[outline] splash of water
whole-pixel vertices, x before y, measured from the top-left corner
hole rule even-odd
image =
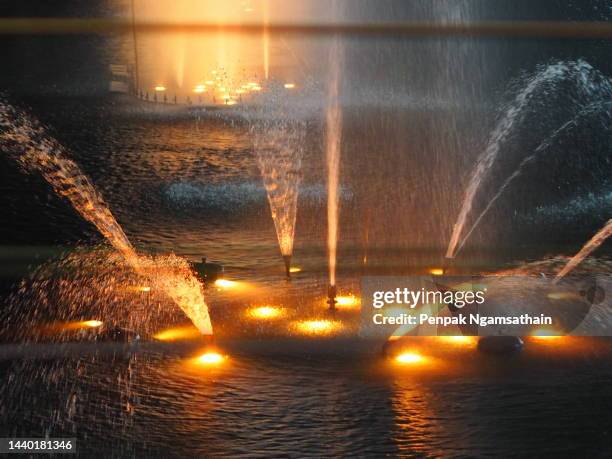
[[[177,303],[203,334],[212,334],[212,327],[200,285],[191,272],[186,262],[175,257],[162,267],[152,264],[149,259],[138,255],[102,197],[97,191],[89,179],[81,171],[77,164],[68,158],[64,149],[58,142],[47,134],[45,128],[36,120],[6,103],[0,101],[0,150],[16,161],[26,172],[38,172],[51,186],[56,193],[68,199],[83,218],[93,224],[134,270],[141,274],[151,277],[152,272],[163,273],[152,277],[163,291]]]
[[[497,200],[514,180],[522,174],[525,168],[536,160],[539,155],[548,150],[558,136],[569,129],[575,128],[578,124],[579,120],[588,115],[595,113],[605,107],[603,102],[592,104],[583,110],[556,130],[551,135],[538,145],[533,154],[523,159],[515,170],[504,182],[475,220],[463,238],[455,251],[455,255],[461,250],[475,229]]]
[[[252,125],[251,132],[253,136],[254,150],[258,165],[262,175],[281,252],[284,257],[291,257],[293,250],[298,197],[301,178],[301,166],[305,133],[305,123],[299,120],[277,119],[260,120]]]
[[[464,196],[463,203],[452,233],[446,254],[446,258],[455,258],[461,236],[472,208],[475,197],[483,181],[487,176],[500,152],[501,148],[517,126],[524,118],[527,112],[526,108],[535,95],[551,85],[554,90],[559,82],[570,80],[575,85],[581,98],[588,98],[601,93],[603,88],[604,93],[610,93],[611,81],[604,79],[587,63],[583,61],[575,62],[560,62],[547,66],[530,77],[514,99],[506,108],[502,117],[496,126],[491,135],[484,151],[478,159],[475,167],[471,174]],[[493,197],[493,203],[509,183],[520,174],[521,167],[531,162],[534,158],[527,158],[519,167],[517,171],[502,185],[502,189]],[[475,227],[483,214],[480,216]],[[572,101],[578,103],[583,101]]]
[[[343,50],[339,38],[336,36],[330,51],[330,72],[328,92],[328,103],[326,117],[326,157],[328,177],[328,195],[327,208],[328,230],[328,255],[329,277],[330,286],[336,286],[336,276],[339,206],[339,173],[341,149],[342,121],[342,114],[339,95],[341,74],[340,75],[343,58]]]
[[[556,283],[568,274],[605,241],[612,233],[612,219],[610,219],[582,248],[574,257],[570,259],[566,265],[562,268],[556,276],[553,282]]]

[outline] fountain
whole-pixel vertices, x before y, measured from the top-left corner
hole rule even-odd
[[[522,161],[519,166],[501,186],[472,226],[465,237],[460,241],[468,217],[472,209],[476,195],[497,159],[502,147],[525,117],[531,102],[537,94],[563,90],[561,82],[572,82],[577,93],[571,101],[581,109],[578,116],[590,113],[595,106],[592,101],[612,96],[612,82],[584,61],[579,60],[575,62],[559,62],[543,68],[529,77],[514,99],[505,108],[504,113],[490,136],[487,146],[479,158],[468,182],[460,212],[455,224],[446,254],[446,258],[454,258],[469,236],[492,205],[508,186],[521,172],[522,168],[534,160],[537,155],[548,148],[550,142],[543,142],[534,153]],[[575,117],[561,126],[549,139],[575,123]]]
[[[291,259],[293,250],[297,212],[297,205],[301,175],[301,165],[305,132],[305,122],[297,120],[290,120],[284,116],[279,119],[268,119],[260,120],[252,125],[251,132],[253,136],[254,150],[257,161],[263,180],[281,252],[285,265],[286,276],[289,280],[291,273]]]
[[[554,279],[553,283],[557,283],[577,266],[606,240],[612,233],[612,219],[610,219],[582,248],[576,255],[570,259],[567,263],[559,272]]]
[[[0,101],[0,149],[19,164],[25,171],[40,173],[57,194],[68,199],[77,212],[86,220],[93,224],[136,272],[149,278],[175,302],[193,322],[203,335],[212,335],[212,325],[199,283],[192,273],[187,262],[179,257],[173,256],[168,257],[161,263],[157,260],[138,255],[102,197],[74,161],[68,159],[64,148],[54,139],[47,134],[45,129],[38,121],[13,107],[4,101]]]
[[[455,250],[455,254],[461,250],[482,219],[486,215],[493,205],[515,179],[521,175],[526,167],[535,162],[539,155],[549,151],[555,139],[567,130],[576,128],[580,120],[587,116],[601,111],[605,113],[603,110],[605,106],[603,103],[599,102],[590,105],[583,109],[573,118],[565,123],[556,130],[537,147],[533,153],[522,160],[516,169],[503,183],[474,221],[469,229],[463,237]]]
[[[328,296],[328,303],[331,310],[335,310],[336,284],[336,272],[337,254],[339,207],[339,174],[341,147],[342,121],[342,112],[340,107],[339,92],[341,67],[343,60],[343,52],[339,37],[335,37],[330,52],[330,71],[328,93],[328,102],[326,118],[326,157],[328,177],[327,215],[328,221],[328,236],[327,240],[328,250],[329,281]]]

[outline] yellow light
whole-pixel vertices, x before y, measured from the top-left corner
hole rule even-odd
[[[293,89],[297,86],[293,83],[285,83],[284,86],[287,89]]]
[[[234,92],[237,94],[244,94],[246,91],[243,89],[238,89]]]
[[[250,13],[254,11],[254,9],[252,8],[245,8],[244,11],[248,13]]]
[[[458,335],[459,336],[441,336],[437,337],[438,340],[452,344],[459,345],[463,345],[468,346],[477,344],[475,337]]]
[[[196,327],[190,326],[184,326],[182,327],[177,327],[165,330],[162,331],[153,336],[156,339],[162,341],[175,341],[193,339],[200,338],[202,335]]]
[[[413,352],[406,352],[399,355],[395,357],[395,362],[402,364],[417,364],[425,362],[425,358],[421,355],[417,353]]]
[[[83,321],[78,324],[84,327],[96,328],[102,326],[103,324],[103,322],[98,320],[90,320],[86,321]]]
[[[256,91],[260,91],[262,90],[261,86],[253,86],[252,85],[251,90]]]
[[[233,281],[225,279],[217,279],[215,282],[215,286],[219,287],[220,288],[232,288],[237,286],[239,284],[235,281]]]
[[[227,105],[235,105],[238,103],[234,100],[228,100],[226,104]]]
[[[303,270],[299,267],[290,267],[289,271],[291,272],[289,273],[298,273],[302,271]]]
[[[197,93],[202,93],[206,91],[206,89],[204,85],[198,85],[194,88],[194,92]]]
[[[340,328],[340,323],[328,320],[311,320],[309,321],[301,321],[296,324],[296,328],[301,332],[306,334],[315,335],[325,335],[330,334],[336,330]]]
[[[224,100],[228,100],[231,99],[230,95],[228,94],[224,94],[223,97]]]
[[[141,288],[140,286],[140,291],[145,292],[149,292],[151,289],[151,287],[149,286],[142,286]]]
[[[253,318],[258,319],[262,319],[266,320],[275,319],[280,317],[285,314],[283,310],[284,309],[270,306],[263,306],[259,307],[253,308],[248,311],[248,315]]]
[[[531,334],[531,338],[538,340],[550,340],[559,339],[564,336],[560,336],[560,332],[556,330],[549,328],[539,328],[534,330]]]
[[[166,91],[166,88],[164,86],[160,85],[156,86],[155,86],[154,90],[157,92],[162,92]]]
[[[360,300],[354,296],[352,295],[349,295],[345,296],[337,296],[336,299],[336,306],[342,308],[350,308],[361,305],[360,304]]]
[[[214,85],[214,81],[210,80],[208,80],[204,82],[206,83],[204,84],[209,85]]]
[[[224,356],[218,353],[214,352],[207,352],[197,357],[197,362],[201,364],[208,365],[213,365],[221,363],[225,360]]]
[[[444,269],[440,268],[431,268],[429,271],[430,274],[436,276],[440,276],[444,274]]]

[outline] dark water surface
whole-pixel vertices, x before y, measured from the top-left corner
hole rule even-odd
[[[304,338],[284,323],[265,327],[244,318],[248,307],[269,304],[286,307],[290,319],[321,318],[327,280],[326,237],[326,171],[324,161],[323,110],[308,118],[293,262],[303,270],[287,283],[247,123],[226,111],[205,114],[174,107],[157,107],[105,94],[107,65],[130,46],[120,38],[2,38],[9,68],[0,77],[7,99],[40,119],[94,183],[137,250],[152,254],[175,253],[194,261],[203,256],[224,263],[228,278],[242,282],[236,291],[208,288],[205,293],[221,348],[228,358],[218,367],[203,367],[193,360],[204,348],[199,341],[157,344],[145,333],[139,346],[126,349],[108,344],[78,344],[68,349],[54,343],[0,344],[0,436],[77,436],[79,453],[85,457],[382,456],[429,457],[538,456],[609,457],[612,426],[611,351],[609,339],[528,340],[522,354],[504,357],[483,356],[474,349],[426,339],[404,340],[400,346],[428,356],[422,365],[402,367],[381,355],[382,343],[357,339],[358,311],[341,312],[345,325],[338,339]],[[368,42],[357,39],[348,44],[347,92],[361,102],[345,106],[340,200],[339,289],[357,295],[362,274],[422,274],[447,262],[443,258],[469,172],[486,144],[511,80],[551,61],[584,59],[610,77],[609,44],[600,41],[560,42],[485,40],[380,41]],[[492,209],[452,267],[462,273],[492,271],[558,255],[572,255],[609,217],[611,205],[609,126],[591,122],[555,143],[554,151],[522,175]],[[96,247],[102,237],[39,177],[25,174],[0,154],[0,241],[1,302],[4,311],[16,304],[13,284],[28,276],[37,265],[78,244]],[[517,162],[564,122],[565,108],[556,99],[535,109],[514,135],[488,185],[478,197],[480,209]],[[515,11],[470,1],[480,13],[475,19],[607,19],[610,13],[606,2],[593,2],[593,8],[549,2],[521,2]],[[417,17],[406,13],[400,2],[389,2],[380,11],[365,1],[348,16],[359,18],[374,10],[380,19],[440,18],[454,17],[441,2],[419,4]],[[186,322],[180,311],[159,313],[143,295],[109,314],[118,316],[134,309],[150,312],[156,332]],[[118,6],[105,0],[74,14],[114,15]],[[31,15],[41,1],[30,7],[14,6],[7,15]],[[611,254],[609,242],[596,253],[598,258]],[[68,14],[53,10],[47,4],[39,14]],[[56,317],[40,313],[39,322],[52,322]],[[33,329],[42,324],[34,321],[22,325]]]

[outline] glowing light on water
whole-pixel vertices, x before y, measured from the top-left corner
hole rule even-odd
[[[604,226],[604,227],[595,234],[583,247],[563,268],[556,276],[553,283],[556,283],[574,269],[588,256],[604,242],[612,233],[612,218]]]
[[[98,320],[86,320],[88,321],[83,321],[78,324],[82,326],[83,327],[94,328],[101,327],[103,324],[103,322]]]
[[[204,365],[216,365],[221,363],[227,358],[222,355],[218,353],[214,352],[207,352],[197,357],[197,362]]]
[[[553,340],[563,338],[562,334],[557,330],[549,328],[538,328],[531,333],[531,338],[537,340],[547,340],[551,339]]]
[[[198,85],[194,88],[194,92],[197,93],[203,93],[207,90],[206,89],[205,85]]]
[[[298,273],[302,271],[303,270],[299,267],[293,266],[294,267],[290,267],[289,272],[292,273]]]
[[[338,36],[333,42],[330,54],[330,70],[326,122],[326,158],[328,177],[327,189],[328,193],[327,200],[328,239],[328,252],[329,282],[331,286],[336,286],[337,241],[338,241],[339,174],[341,149],[342,115],[339,96],[341,64],[343,60],[343,52]]]
[[[155,86],[154,90],[157,92],[162,92],[166,91],[166,87],[161,85],[157,85],[159,86]]]
[[[192,326],[182,326],[164,330],[154,335],[153,338],[160,341],[166,341],[168,342],[184,340],[190,340],[199,338],[202,336],[198,329]]]
[[[440,268],[431,268],[429,271],[430,274],[436,276],[440,276],[444,275],[444,269]]]
[[[414,365],[415,364],[420,364],[425,363],[427,359],[419,353],[415,352],[405,352],[395,357],[395,362],[403,365],[408,364]]]
[[[217,279],[215,282],[215,286],[221,288],[225,289],[229,289],[237,287],[240,284],[236,281],[234,281],[226,279]]]
[[[248,314],[251,318],[258,319],[268,320],[280,318],[284,315],[284,310],[281,308],[269,306],[263,306],[259,307],[256,307],[248,310]]]
[[[57,141],[46,134],[46,130],[36,120],[0,101],[0,144],[4,152],[27,171],[40,173],[58,195],[67,198],[84,219],[93,224],[108,241],[122,256],[127,264],[138,273],[148,278],[152,284],[161,289],[177,304],[203,334],[212,335],[212,326],[199,281],[194,276],[188,263],[184,260],[174,256],[162,257],[157,261],[137,254],[104,200],[87,177],[83,174],[77,164],[68,158],[64,149]]]
[[[284,86],[284,88],[289,89],[295,89],[296,87],[297,86],[293,83],[285,83]]]
[[[310,335],[328,335],[333,333],[341,328],[341,326],[339,322],[327,320],[309,320],[305,321],[296,322],[295,327],[299,332]]]
[[[361,303],[359,298],[358,298],[353,295],[345,295],[343,296],[336,296],[336,307],[342,309],[342,308],[349,309],[360,306]]]
[[[475,346],[477,343],[477,337],[467,336],[458,335],[456,336],[440,336],[435,338],[438,340],[450,344],[461,346]]]

